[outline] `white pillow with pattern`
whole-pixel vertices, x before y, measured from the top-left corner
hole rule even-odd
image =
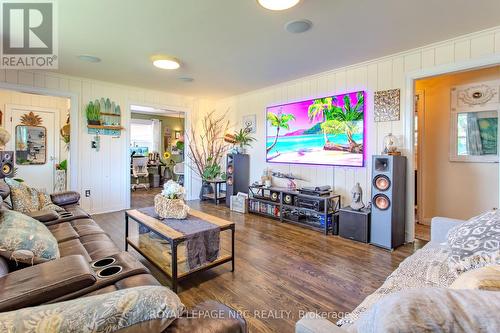
[[[462,271],[478,268],[493,264],[500,264],[500,210],[492,210],[472,218],[469,220],[450,229],[447,236],[447,243],[450,251],[449,260],[450,267]]]

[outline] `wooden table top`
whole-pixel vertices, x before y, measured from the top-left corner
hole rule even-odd
[[[140,222],[149,228],[157,232],[168,239],[173,240],[177,240],[185,238],[185,235],[163,223],[159,220],[153,217],[147,215],[143,213],[136,209],[131,210],[127,210],[126,213],[129,217]],[[189,215],[193,216],[210,223],[219,226],[223,230],[227,229],[234,225],[235,223],[200,211],[192,208],[190,208]]]

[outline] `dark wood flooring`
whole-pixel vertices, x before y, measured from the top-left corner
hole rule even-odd
[[[187,307],[206,300],[214,299],[241,311],[249,323],[250,332],[293,332],[295,323],[304,311],[317,311],[327,313],[331,321],[336,322],[335,316],[353,309],[367,296],[380,286],[388,275],[408,256],[425,243],[420,241],[403,246],[393,252],[389,252],[369,245],[343,239],[336,236],[326,236],[318,232],[251,214],[245,215],[229,211],[226,207],[203,202],[193,201],[189,205],[210,214],[234,221],[236,225],[236,269],[234,273],[230,273],[230,263],[200,274],[180,283],[179,296]],[[96,220],[120,247],[124,248],[124,211],[93,216]],[[138,190],[133,196],[132,207],[142,207],[151,205],[155,190],[147,191]],[[148,264],[154,276],[165,285],[171,285],[163,274]]]

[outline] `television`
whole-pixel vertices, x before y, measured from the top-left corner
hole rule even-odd
[[[365,91],[358,91],[333,96],[268,107],[266,111],[266,161],[270,163],[280,163],[303,164],[360,167],[364,166],[365,156]]]

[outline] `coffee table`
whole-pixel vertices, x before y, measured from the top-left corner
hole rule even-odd
[[[223,264],[228,262],[232,263],[231,270],[233,273],[235,267],[234,254],[235,223],[202,212],[194,209],[190,209],[189,215],[193,216],[220,227],[220,246],[218,258],[214,261],[192,270],[187,267],[187,260],[183,255],[186,248],[185,244],[186,236],[182,233],[168,226],[161,221],[138,210],[128,210],[125,214],[125,249],[127,252],[129,244],[132,247],[155,266],[166,274],[172,281],[172,290],[177,293],[178,282],[189,277],[206,270]],[[139,226],[147,227],[151,232],[139,234]]]

